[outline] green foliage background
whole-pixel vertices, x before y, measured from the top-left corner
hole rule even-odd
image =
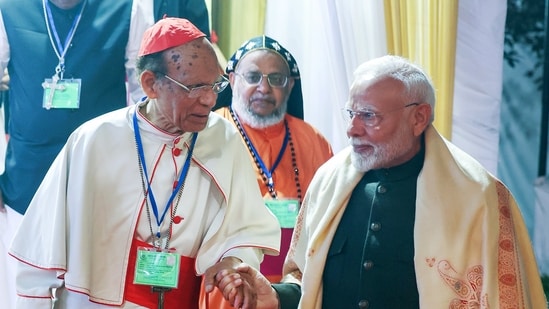
[[[506,25],[504,41],[504,60],[512,67],[521,64],[521,59],[515,48],[519,45],[526,46],[532,53],[536,57],[534,66],[526,71],[526,76],[534,81],[541,90],[543,82],[543,75],[539,69],[543,67],[545,51],[544,52],[545,38],[545,24],[546,4],[547,0],[507,0],[507,10]]]

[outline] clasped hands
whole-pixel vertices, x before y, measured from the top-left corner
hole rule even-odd
[[[238,259],[233,257],[227,257],[205,271],[204,278],[205,292],[210,293],[216,286],[223,295],[223,296],[234,308],[249,309],[279,309],[279,304],[276,292],[272,287],[269,281],[258,271],[253,267],[247,264],[243,263]]]

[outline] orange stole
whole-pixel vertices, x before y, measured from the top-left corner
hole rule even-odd
[[[181,256],[180,270],[179,275],[178,288],[170,290],[164,294],[164,309],[177,309],[181,308],[192,309],[197,309],[198,305],[201,281],[201,277],[196,276],[194,268],[195,263],[195,259],[183,256]],[[147,247],[151,248],[152,246],[145,242],[133,239],[128,264],[128,270],[126,276],[124,298],[127,301],[149,308],[157,308],[158,302],[158,293],[151,292],[151,287],[146,285],[139,285],[133,283],[138,247]]]

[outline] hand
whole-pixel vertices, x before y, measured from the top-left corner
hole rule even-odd
[[[243,281],[240,275],[236,270],[236,267],[242,262],[238,259],[233,257],[227,257],[211,267],[204,273],[204,288],[206,293],[210,293],[213,289],[214,284],[223,295],[223,296],[234,308],[255,309],[256,298],[255,293],[251,286],[248,282]]]
[[[217,288],[222,294],[224,298],[232,307],[237,308],[256,309],[257,296],[253,287],[248,280],[244,280],[238,272],[228,273],[225,269],[216,275]]]
[[[238,271],[243,281],[244,282],[248,282],[251,287],[255,291],[257,299],[256,306],[255,308],[260,309],[279,309],[279,301],[277,292],[272,288],[271,284],[258,270],[247,264],[241,263],[237,268]]]
[[[207,269],[203,276],[204,276],[204,284],[206,293],[210,293],[213,289],[216,284],[217,286],[216,275],[221,271],[225,270],[227,271],[225,275],[228,275],[232,273],[237,273],[236,268],[242,261],[234,257],[225,257],[219,262]]]

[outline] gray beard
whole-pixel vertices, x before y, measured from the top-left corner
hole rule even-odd
[[[411,138],[406,135],[402,128],[394,133],[393,139],[388,143],[376,146],[373,153],[365,157],[351,150],[351,162],[356,169],[362,172],[366,172],[377,169],[392,167],[387,164],[399,157],[403,153],[412,148]]]
[[[358,171],[363,172],[367,172],[371,170],[376,166],[377,160],[374,156],[370,156],[367,158],[365,158],[356,153],[352,151],[351,152],[351,160],[352,164]]]
[[[240,121],[248,125],[253,128],[260,129],[266,128],[279,123],[283,120],[286,113],[287,107],[287,101],[280,105],[280,107],[274,111],[271,115],[266,116],[262,116],[257,114],[252,110],[250,105],[246,104],[239,100],[233,98],[233,102],[232,106],[233,110],[237,113]]]

